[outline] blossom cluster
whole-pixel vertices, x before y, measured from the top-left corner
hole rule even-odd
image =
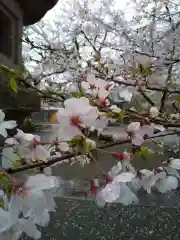
[[[1,109],[0,114],[0,134],[5,138],[3,148],[11,147],[16,157],[12,160],[12,170],[15,162],[20,168],[24,165],[31,166],[42,162],[42,169],[35,173],[29,172],[17,176],[11,175],[8,169],[0,168],[0,239],[18,239],[24,231],[27,235],[35,239],[40,239],[41,233],[37,226],[46,227],[50,220],[50,212],[55,210],[56,205],[55,200],[56,197],[62,197],[64,190],[63,180],[58,177],[53,176],[51,166],[55,167],[62,159],[71,163],[79,162],[83,165],[92,161],[99,161],[93,156],[93,151],[99,151],[98,147],[95,141],[90,137],[91,132],[96,132],[98,137],[113,119],[114,120],[121,120],[125,113],[124,110],[115,105],[111,105],[107,98],[109,91],[113,86],[101,79],[96,79],[93,74],[88,73],[86,81],[81,83],[84,92],[84,96],[76,97],[72,96],[64,101],[63,106],[57,109],[56,115],[57,127],[54,140],[47,149],[43,144],[39,136],[33,134],[25,133],[22,130],[18,129],[15,121],[5,121],[5,114]],[[153,170],[143,169],[136,169],[133,165],[132,159],[134,152],[129,152],[125,151],[122,153],[109,153],[116,158],[117,162],[104,176],[106,180],[102,183],[99,179],[93,179],[88,182],[88,190],[87,194],[95,195],[94,199],[101,208],[106,204],[117,202],[126,205],[138,203],[137,190],[144,189],[149,195],[153,189],[163,194],[171,190],[177,189],[178,184],[180,165],[180,159],[170,159],[167,163],[160,166]],[[113,134],[112,139],[118,143],[121,139],[131,142],[133,148],[139,151],[147,137],[153,137],[156,133],[166,131],[164,126],[153,121],[159,116],[159,110],[155,107],[151,107],[145,118],[135,121],[131,121],[127,125],[122,139],[122,134]],[[126,101],[130,101],[132,97],[132,93],[127,89],[123,89],[120,94]],[[16,129],[14,136],[8,134],[11,129]]]

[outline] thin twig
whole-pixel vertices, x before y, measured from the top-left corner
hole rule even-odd
[[[72,154],[67,154],[61,157],[53,156],[48,159],[48,162],[42,162],[31,165],[28,165],[20,167],[15,169],[9,168],[5,170],[8,173],[12,174],[20,172],[31,169],[43,167],[47,167],[52,165],[56,163],[64,160],[67,159],[78,156],[78,155],[82,155],[82,153],[70,153]],[[115,146],[124,144],[132,142],[131,141],[131,139],[124,139],[126,140],[116,141],[118,142],[113,142],[106,144],[98,146],[98,149],[104,149],[109,148]],[[162,137],[170,135],[180,134],[180,131],[176,131],[176,132],[167,133],[153,136],[151,137],[146,138],[145,140],[149,139],[153,139],[158,137]]]

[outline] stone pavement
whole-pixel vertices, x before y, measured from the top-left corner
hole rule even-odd
[[[119,204],[107,207],[102,209],[96,206],[96,204],[90,201],[86,201],[77,199],[70,200],[66,199],[59,199],[56,213],[52,214],[51,222],[47,228],[43,228],[43,234],[41,240],[147,240],[145,239],[154,240],[180,240],[180,210],[175,205],[171,208],[165,207],[141,205],[124,207]],[[31,239],[23,236],[23,240],[29,240]]]

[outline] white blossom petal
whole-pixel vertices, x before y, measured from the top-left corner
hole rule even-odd
[[[17,125],[16,121],[12,120],[8,120],[10,121],[5,121],[2,123],[0,124],[4,126],[4,128],[8,129],[12,129],[16,127]]]
[[[87,77],[86,79],[88,83],[93,85],[94,83],[95,85],[96,80],[95,76],[93,75],[95,74],[89,73],[88,72]]]
[[[1,123],[0,126],[0,135],[4,136],[6,139],[7,135],[7,132],[5,128],[4,129],[4,125],[3,127]]]
[[[9,138],[5,140],[5,143],[10,145],[14,145],[18,144],[18,141],[14,138]]]
[[[98,96],[101,100],[101,98],[106,98],[109,94],[109,92],[103,88],[100,88],[98,91]]]
[[[140,122],[134,122],[130,123],[127,127],[127,132],[135,132],[139,130],[140,128]]]
[[[86,107],[90,107],[89,100],[89,99],[85,97],[80,97],[82,98],[70,98],[64,101],[64,103],[65,109],[73,113],[79,113],[79,109],[81,112],[82,108],[84,110],[86,110]]]
[[[107,184],[104,189],[103,188],[100,192],[100,194],[102,198],[105,202],[111,203],[117,200],[120,194],[120,188],[119,184],[113,183],[109,183],[111,184]]]
[[[91,125],[90,130],[92,131],[96,129],[96,130],[101,131],[106,127],[107,127],[108,123],[108,118],[105,116],[101,116],[100,119],[98,119]]]
[[[99,207],[104,207],[106,203],[106,201],[102,198],[101,193],[100,191],[96,196],[96,202]]]
[[[5,209],[0,208],[0,233],[2,233],[6,231],[12,227],[14,223],[11,221],[11,216],[9,212],[4,210]]]
[[[159,115],[159,111],[157,107],[151,107],[149,111],[150,115],[155,118],[156,117]]]
[[[96,120],[98,116],[98,109],[96,107],[93,107],[89,108],[87,112],[86,113],[86,114],[80,116],[80,118],[82,121],[82,125],[85,125],[87,127],[91,126]]]
[[[43,216],[34,216],[33,220],[32,218],[33,222],[34,223],[42,227],[44,227],[48,226],[48,225],[50,221],[50,215],[48,211],[49,210],[45,210],[42,215]]]
[[[178,170],[180,170],[180,159],[172,159],[169,166]]]
[[[34,153],[35,151],[35,158],[43,161],[46,162],[49,160],[47,159],[50,155],[49,151],[43,146],[41,145],[37,145],[35,148]]]
[[[28,188],[33,189],[31,188],[38,190],[43,190],[50,189],[55,187],[59,187],[60,185],[60,183],[57,177],[51,176],[47,176],[43,174],[36,174],[38,175],[30,176],[28,179],[25,185]]]
[[[64,108],[59,108],[56,114],[57,121],[60,123],[60,126],[68,126],[70,123],[70,118],[72,117],[72,113],[68,111]]]
[[[137,146],[141,146],[143,144],[144,140],[144,138],[140,135],[138,134],[134,134],[136,135],[132,137],[132,144]]]
[[[61,141],[68,141],[72,139],[73,137],[78,136],[83,136],[83,135],[80,129],[75,126],[68,125],[70,126],[60,128],[60,129],[57,133],[56,137]]]
[[[180,174],[179,173],[176,169],[169,166],[164,168],[166,169],[166,170],[168,174],[174,176],[178,178],[180,178]]]
[[[178,181],[176,177],[172,176],[169,176],[165,179],[159,180],[156,184],[156,186],[157,190],[161,193],[165,193],[171,190],[176,189],[177,189],[178,185]]]
[[[133,173],[129,172],[124,172],[120,174],[119,174],[114,178],[114,182],[120,183],[118,182],[125,182],[123,183],[128,182],[132,181],[132,179],[136,177],[135,176]]]
[[[161,131],[165,131],[166,130],[163,125],[151,123],[151,126],[155,129]]]
[[[18,224],[16,227],[20,229],[18,230],[24,231],[27,236],[32,238],[36,240],[41,238],[41,232],[37,229],[35,225],[31,220],[27,219],[19,219]]]
[[[70,146],[69,145],[67,142],[60,142],[58,145],[58,149],[61,151],[66,152],[70,150]]]
[[[119,202],[126,206],[129,205],[133,204],[137,204],[139,201],[137,197],[129,188],[126,184],[122,183],[121,182],[120,188],[121,188],[120,192],[121,190],[119,198],[115,201],[118,202]]]
[[[88,82],[82,81],[81,84],[82,89],[84,90],[88,90],[90,88],[90,84]]]
[[[121,98],[123,98],[125,101],[130,102],[132,98],[133,94],[127,89],[125,89],[119,92],[120,99]]]
[[[5,115],[3,111],[1,109],[0,111],[0,123],[4,121]]]
[[[153,136],[154,132],[154,129],[152,125],[143,125],[143,126],[137,133],[137,134],[142,136],[143,137],[146,135],[149,137]]]

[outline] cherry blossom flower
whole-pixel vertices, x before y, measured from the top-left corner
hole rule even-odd
[[[154,170],[152,171],[145,169],[141,169],[143,170],[140,170],[141,177],[139,179],[138,177],[134,179],[133,178],[132,184],[135,189],[135,190],[139,190],[141,187],[145,189],[150,195],[151,191],[151,188],[160,180],[166,178],[166,174],[165,171],[162,171],[156,174],[155,174]]]
[[[99,116],[90,127],[90,131],[92,131],[97,130],[99,133],[103,131],[108,125],[109,120],[108,119],[106,116]]]
[[[31,161],[35,161],[40,160],[46,162],[48,161],[48,157],[50,157],[50,153],[45,147],[40,144],[40,137],[36,135],[35,135],[33,140],[31,142],[28,147],[24,148],[21,148],[22,153],[23,153],[26,159],[30,159]]]
[[[5,115],[3,111],[1,109],[0,112],[0,135],[4,136],[6,139],[7,135],[7,130],[5,129],[12,129],[16,127],[17,126],[16,121],[13,120],[9,121],[4,121]]]
[[[163,125],[159,124],[157,124],[151,123],[151,128],[152,126],[154,130],[158,130],[158,131],[162,132],[166,130]]]
[[[28,134],[23,132],[22,130],[18,129],[17,132],[18,133],[11,138],[6,139],[5,143],[12,145],[16,145],[16,147],[19,145],[23,146],[27,146],[34,138],[35,136],[32,134]]]
[[[21,205],[20,206],[20,210],[22,211],[24,217],[28,217],[32,215],[32,214],[38,217],[41,217],[45,210],[52,211],[54,211],[55,207],[55,203],[53,199],[53,195],[50,193],[48,194],[47,190],[60,187],[60,182],[56,177],[52,176],[47,176],[43,174],[37,174],[39,175],[31,176],[29,177],[26,182],[23,186],[18,188],[16,192],[16,203]]]
[[[142,137],[146,136],[150,137],[153,136],[154,132],[154,125],[143,125],[136,133]]]
[[[132,141],[132,145],[133,144],[137,146],[141,146],[142,145],[144,141],[144,137],[146,136],[150,137],[154,135],[154,130],[164,131],[166,129],[161,125],[152,123],[149,125],[144,125],[141,127],[139,122],[135,122],[130,124],[129,124],[127,128],[127,131],[131,137]]]
[[[86,93],[89,93],[93,95],[94,96],[98,96],[99,98],[103,98],[108,96],[109,94],[109,92],[107,90],[107,86],[109,86],[107,82],[105,80],[97,78],[97,80],[94,75],[95,74],[89,73],[87,75],[86,83],[84,80],[81,84],[82,89],[83,88]]]
[[[136,175],[131,173],[125,172],[127,173],[121,173],[115,176],[114,180],[110,183],[109,183],[99,192],[98,197],[105,202],[110,203],[114,202],[118,199],[120,199],[122,188],[122,183],[124,183],[131,182],[132,180],[135,176]]]
[[[113,180],[117,174],[121,172],[122,168],[122,165],[120,161],[116,164],[116,165],[112,167],[110,171],[108,172],[108,176],[110,176]]]
[[[159,111],[157,107],[151,107],[149,110],[149,112],[152,118],[153,117],[154,118],[158,116],[159,115]]]
[[[170,162],[169,166],[172,168],[179,170],[180,170],[180,159],[171,159]]]
[[[133,96],[132,92],[131,92],[127,89],[121,89],[118,94],[120,95],[118,96],[124,100],[124,101],[131,102],[131,100]]]
[[[90,181],[90,193],[92,194],[96,194],[97,190],[100,186],[100,182],[99,179],[94,179]]]
[[[88,99],[84,97],[80,98],[75,98],[67,99],[64,103],[65,108],[60,108],[58,112],[57,113],[57,119],[60,124],[61,130],[60,128],[60,132],[65,134],[66,138],[70,140],[72,138],[76,136],[81,136],[82,134],[80,128],[87,128],[91,126],[96,120],[98,116],[98,110],[96,107],[92,107],[89,103]]]
[[[121,203],[126,206],[127,205],[133,204],[137,204],[139,201],[139,199],[137,197],[130,189],[127,185],[126,183],[121,183],[121,188],[119,197],[115,202]]]
[[[153,187],[155,184],[154,178],[155,174],[154,176],[154,171],[152,171],[145,169],[141,169],[143,170],[140,170],[141,175],[142,173],[141,181],[141,183],[140,181],[142,187],[150,194],[151,192],[152,185]]]
[[[57,147],[60,151],[64,152],[66,152],[70,151],[70,147],[68,143],[64,141],[65,142],[61,142],[57,144],[59,145]]]
[[[121,160],[130,159],[130,154],[125,151],[126,152],[120,153],[112,152],[112,156]]]
[[[175,178],[180,178],[180,174],[179,173],[175,168],[171,167],[171,163],[169,166],[165,167],[164,168],[168,175],[171,175],[177,177]]]
[[[171,190],[173,190],[177,189],[178,185],[178,181],[176,177],[172,176],[167,176],[167,178],[166,179],[162,179],[158,181],[157,180],[156,186],[157,190],[161,193],[165,193]]]
[[[93,84],[94,85],[87,83],[89,82],[82,81],[81,84],[82,89],[86,92],[85,93],[92,95],[93,97],[97,97],[98,92],[98,88]]]
[[[127,129],[126,129],[128,133],[133,133],[138,131],[139,130],[140,130],[141,125],[140,127],[140,122],[134,122],[130,123],[127,127]]]
[[[6,236],[3,234],[5,233],[9,230],[14,230],[10,232],[12,232],[11,239],[14,239],[15,236],[15,234],[18,240],[22,232],[25,232],[27,236],[31,237],[35,239],[39,239],[41,237],[41,233],[36,227],[32,221],[28,219],[20,218],[20,203],[17,199],[15,195],[12,195],[10,200],[9,202],[7,198],[7,203],[6,203],[8,207],[4,209],[2,208],[0,208],[0,237],[2,233],[2,235]]]
[[[98,106],[102,107],[106,107],[110,105],[110,102],[108,98],[106,96],[105,98],[103,94],[101,95],[103,96],[99,95],[98,99],[95,100],[95,102]]]
[[[144,141],[144,133],[142,130],[140,133],[141,127],[140,122],[134,122],[128,125],[126,130],[129,135],[131,136],[132,144],[136,145],[137,146],[141,146]]]
[[[123,182],[127,183],[125,182],[130,182],[134,179],[132,178],[135,178],[135,174],[134,174],[130,172],[122,172],[122,173],[117,175],[114,179],[113,181],[117,183]]]
[[[120,194],[120,185],[114,182],[112,183],[110,183],[105,186],[105,188],[104,188],[99,192],[99,196],[104,200],[104,202],[110,203],[115,202],[118,198]]]
[[[143,136],[139,135],[141,134],[136,134],[132,137],[132,141],[131,141],[133,145],[137,146],[141,146],[143,144],[144,140]]]

